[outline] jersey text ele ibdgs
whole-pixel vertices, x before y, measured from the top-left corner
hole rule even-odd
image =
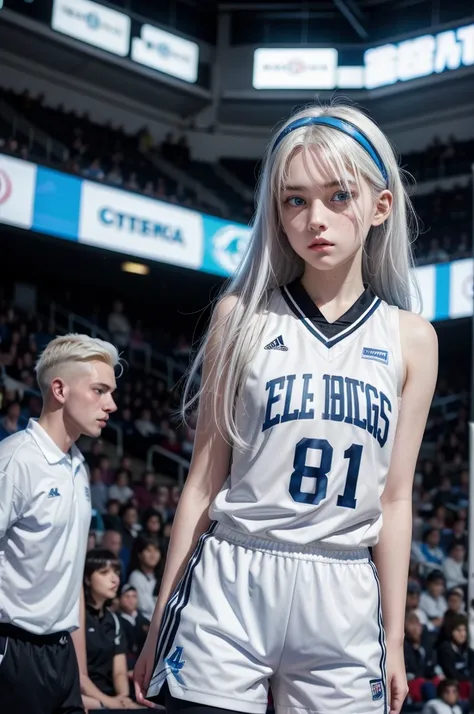
[[[346,376],[325,374],[320,377],[322,383],[311,372],[301,375],[291,374],[285,375],[269,380],[266,384],[267,397],[264,420],[261,431],[265,431],[279,424],[299,420],[310,420],[319,419],[347,423],[366,431],[383,447],[388,439],[390,428],[390,415],[392,411],[392,405],[386,394],[372,384]],[[322,385],[324,395],[324,409],[319,414],[315,414],[315,396]],[[299,392],[294,386],[297,379],[302,381],[300,399],[295,398],[294,393]]]

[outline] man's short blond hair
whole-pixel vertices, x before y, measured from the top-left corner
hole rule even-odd
[[[47,392],[54,377],[53,372],[63,365],[73,363],[83,363],[97,361],[107,364],[114,369],[120,362],[118,351],[114,345],[106,341],[81,334],[69,334],[57,337],[49,343],[42,353],[36,364],[35,368],[39,387],[44,397]]]

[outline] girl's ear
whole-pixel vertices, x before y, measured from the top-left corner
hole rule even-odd
[[[372,222],[372,226],[378,226],[385,222],[389,215],[392,209],[393,201],[393,197],[392,193],[388,190],[383,190],[379,195],[376,202],[374,216]]]

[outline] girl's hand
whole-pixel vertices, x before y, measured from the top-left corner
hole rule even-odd
[[[398,644],[394,645],[387,644],[387,691],[389,702],[389,708],[390,714],[400,714],[401,708],[408,693],[408,689],[403,650],[403,645]]]

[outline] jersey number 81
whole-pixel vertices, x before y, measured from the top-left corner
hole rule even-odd
[[[294,470],[290,477],[289,492],[295,502],[318,505],[327,497],[328,475],[331,470],[333,459],[333,447],[326,439],[304,438],[296,445],[293,466]],[[348,462],[346,481],[343,493],[337,497],[337,506],[355,509],[357,502],[355,496],[362,454],[363,446],[357,444],[353,444],[344,451],[344,457]],[[321,451],[321,460],[319,466],[307,466],[307,454],[310,449]],[[313,494],[301,490],[303,478],[315,479],[315,490]]]

